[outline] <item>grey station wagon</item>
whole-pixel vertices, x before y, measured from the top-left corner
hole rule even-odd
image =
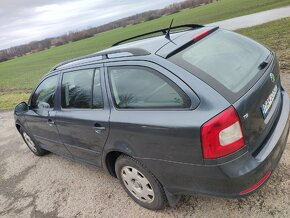
[[[56,66],[42,79],[33,92],[27,104],[22,102],[15,109],[16,127],[31,151],[38,156],[51,152],[103,168],[113,176],[118,178],[128,195],[139,204],[146,208],[155,210],[161,209],[168,203],[173,207],[179,200],[181,195],[205,194],[210,195],[235,197],[248,195],[259,188],[268,179],[278,163],[285,148],[289,130],[289,98],[281,85],[278,62],[274,53],[260,44],[244,36],[215,27],[195,25],[182,25],[147,33],[121,41],[107,50],[64,62]]]

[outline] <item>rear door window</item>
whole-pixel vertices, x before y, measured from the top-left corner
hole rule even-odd
[[[100,69],[87,69],[85,70],[81,70],[63,73],[63,76],[61,90],[61,104],[62,108],[77,108],[81,109],[98,108],[103,108],[103,101],[101,88],[100,73]]]
[[[191,103],[189,98],[179,87],[166,77],[161,74],[155,70],[147,67],[135,66],[120,66],[116,67],[109,67],[108,69],[110,81],[111,91],[113,95],[113,99],[116,107],[119,108],[189,108]]]

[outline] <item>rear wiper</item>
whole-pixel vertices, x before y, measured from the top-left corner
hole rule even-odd
[[[263,61],[258,67],[259,70],[261,70],[265,68],[269,63],[270,62]]]

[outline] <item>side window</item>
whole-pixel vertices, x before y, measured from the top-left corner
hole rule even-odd
[[[89,69],[87,70],[82,70],[64,73],[62,81],[62,87],[61,102],[62,108],[78,108],[82,109],[93,108],[103,108],[103,101],[101,88],[100,73],[99,69],[93,70],[95,69]]]
[[[93,108],[103,108],[104,104],[103,106],[103,100],[101,87],[100,70],[98,69],[96,69],[94,77],[93,94]]]
[[[38,87],[34,93],[31,99],[31,104],[32,108],[37,109],[49,108],[53,108],[54,106],[54,101],[55,93],[57,85],[58,79],[58,75],[56,75],[48,78],[43,81],[42,82]]]
[[[61,104],[62,108],[91,108],[92,106],[92,86],[93,76],[94,70],[92,69],[88,69],[90,70],[83,70],[64,73],[63,75],[61,91]]]
[[[114,102],[117,108],[189,108],[191,103],[189,98],[177,85],[157,71],[150,68],[138,66],[120,66],[118,67],[109,67],[108,69],[110,81],[111,90],[113,94]]]

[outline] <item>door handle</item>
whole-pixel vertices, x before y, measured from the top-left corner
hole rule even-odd
[[[97,123],[96,123],[93,128],[94,129],[96,133],[100,134],[101,132],[106,130],[106,128]]]
[[[52,119],[48,119],[48,124],[49,126],[53,126],[55,123]]]

